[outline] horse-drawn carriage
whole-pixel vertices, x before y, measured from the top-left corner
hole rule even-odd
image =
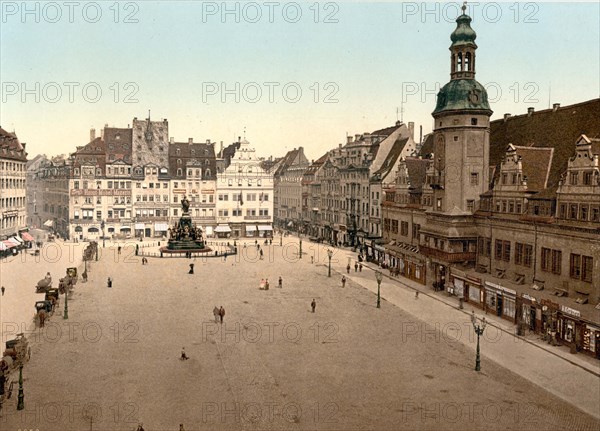
[[[47,273],[45,277],[43,279],[39,280],[36,286],[36,293],[43,293],[52,287],[52,278],[50,274],[51,273]]]
[[[2,405],[4,401],[11,398],[15,382],[10,378],[11,371],[13,367],[14,362],[10,356],[5,356],[0,359],[0,411]]]
[[[12,363],[8,364],[9,370],[12,366],[16,367],[22,364],[30,358],[31,354],[31,349],[28,343],[27,339],[23,333],[18,333],[15,339],[10,340],[6,341],[6,348],[3,354],[2,363],[5,365],[0,365],[0,367],[6,367],[8,362],[9,361],[5,361],[7,357],[11,358]]]

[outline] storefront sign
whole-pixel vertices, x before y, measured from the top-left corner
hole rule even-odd
[[[560,306],[561,312],[570,315],[574,317],[581,317],[581,315],[580,311],[579,311],[563,305]]]
[[[485,282],[486,287],[490,287],[501,291],[506,293],[511,294],[516,296],[516,291],[504,287],[488,281]]]
[[[529,300],[532,302],[536,302],[536,298],[534,297],[532,297],[527,294],[522,294],[522,298]]]

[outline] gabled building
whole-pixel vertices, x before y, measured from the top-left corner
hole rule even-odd
[[[309,162],[304,153],[303,147],[289,151],[273,168],[274,184],[274,223],[280,227],[286,229],[292,229],[300,232],[304,231],[304,224],[302,218],[302,178],[305,171],[309,167]]]

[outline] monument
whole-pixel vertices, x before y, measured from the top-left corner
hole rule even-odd
[[[166,247],[161,247],[161,253],[204,253],[209,252],[210,248],[206,247],[203,235],[202,229],[194,224],[189,211],[190,203],[186,196],[181,199],[182,215],[177,223],[173,227],[168,229],[169,237]]]

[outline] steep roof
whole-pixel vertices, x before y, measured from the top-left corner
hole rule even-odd
[[[405,146],[409,139],[409,137],[400,135],[396,139],[381,166],[378,170],[373,173],[374,176],[377,175],[382,179],[386,177],[391,171],[395,165]]]
[[[567,169],[568,159],[575,154],[575,143],[580,134],[585,134],[591,139],[600,138],[600,98],[555,109],[550,109],[492,121],[490,125],[490,167],[498,167],[503,158],[507,147],[509,143],[519,147],[553,148],[554,152],[548,178],[547,187],[555,190],[561,176]],[[500,170],[496,169],[496,176]]]
[[[216,179],[216,164],[214,148],[214,144],[202,143],[176,142],[168,144],[169,171],[172,177],[185,178],[186,176],[185,169],[188,163],[193,163],[195,161],[202,160],[203,171],[202,172],[202,179]],[[210,168],[210,177],[205,177],[206,168]],[[182,168],[182,176],[177,176],[177,169]],[[179,159],[183,162],[180,164],[176,163]],[[208,164],[204,161],[208,159]]]
[[[420,155],[424,157],[434,152],[434,134],[430,133],[425,136],[425,139],[420,149],[419,154]]]
[[[552,163],[554,148],[546,148],[524,147],[515,146],[516,154],[521,157],[521,159],[523,174],[527,179],[527,187],[529,191],[540,191],[546,188],[549,175]]]
[[[428,166],[433,162],[429,159],[421,159],[413,157],[407,157],[405,160],[406,166],[408,171],[408,175],[410,183],[409,189],[411,193],[421,193],[426,180],[427,170]]]
[[[21,161],[27,161],[27,154],[25,151],[25,144],[21,144],[15,133],[10,133],[0,127],[0,157],[5,159],[9,159]]]

